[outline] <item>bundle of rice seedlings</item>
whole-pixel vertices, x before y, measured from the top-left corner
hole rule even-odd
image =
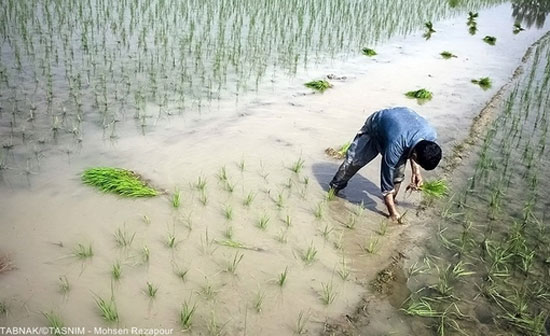
[[[514,28],[513,32],[514,34],[518,34],[521,31],[526,30],[521,26],[520,22],[516,22],[513,26]]]
[[[445,59],[456,58],[458,57],[452,53],[448,51],[444,51],[439,54]]]
[[[313,80],[315,81],[311,81],[304,84],[307,87],[315,90],[320,92],[324,92],[327,89],[332,87],[332,84],[325,80]]]
[[[496,37],[492,36],[485,36],[482,40],[490,45],[495,45],[496,41]]]
[[[431,198],[441,198],[448,194],[448,186],[446,181],[441,179],[437,179],[439,180],[429,181],[425,181],[420,188],[424,195]]]
[[[87,168],[81,176],[84,183],[94,186],[105,192],[115,193],[127,197],[150,197],[158,195],[159,192],[146,184],[136,173],[125,169],[108,167]]]
[[[368,48],[363,48],[362,51],[363,55],[371,57],[377,55],[376,51],[374,49]]]
[[[410,91],[404,94],[408,97],[420,99],[431,99],[433,95],[432,92],[429,91],[425,89],[421,89],[414,91]]]
[[[475,84],[478,84],[481,88],[486,89],[487,89],[491,87],[491,81],[489,77],[483,77],[479,79],[472,79],[471,82]]]
[[[427,33],[431,33],[436,32],[433,28],[433,23],[430,21],[429,21],[424,24],[427,30]]]

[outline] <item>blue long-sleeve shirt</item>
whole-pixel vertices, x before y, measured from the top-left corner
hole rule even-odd
[[[422,140],[436,141],[437,134],[433,127],[422,117],[412,110],[406,107],[397,107],[395,108],[387,109],[376,112],[369,117],[359,133],[368,133],[376,143],[377,150],[382,155],[381,174],[381,190],[384,195],[394,191],[394,178],[396,170],[405,165],[407,160],[412,155],[412,150],[416,144]]]

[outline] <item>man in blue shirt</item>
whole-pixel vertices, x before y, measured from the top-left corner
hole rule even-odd
[[[397,107],[376,112],[370,116],[355,137],[346,154],[346,158],[330,183],[330,187],[337,192],[346,187],[349,180],[358,170],[370,162],[380,153],[382,157],[381,168],[381,189],[391,220],[399,221],[400,216],[395,207],[395,200],[404,177],[406,161],[410,161],[412,175],[410,187],[416,189],[420,187],[423,181],[420,172],[419,166],[427,170],[432,170],[439,164],[442,155],[440,146],[435,143],[437,136],[436,132],[425,119],[407,107]]]

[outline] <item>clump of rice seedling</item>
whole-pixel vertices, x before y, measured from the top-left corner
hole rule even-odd
[[[315,208],[313,209],[313,213],[316,219],[320,220],[323,218],[324,214],[323,206],[323,202],[319,202]]]
[[[350,274],[350,271],[345,260],[345,258],[346,257],[342,256],[342,261],[340,265],[340,269],[337,272],[339,276],[340,276],[343,281],[347,280]]]
[[[225,181],[224,186],[224,188],[227,192],[232,193],[234,192],[235,187],[235,183],[233,183],[229,181]]]
[[[96,187],[100,189],[101,191],[114,193],[128,197],[147,197],[156,196],[160,193],[149,186],[135,173],[131,171],[119,168],[103,167],[85,169],[81,177],[83,182]]]
[[[153,285],[151,282],[147,282],[146,287],[144,291],[147,296],[151,298],[155,298],[158,291],[158,286]]]
[[[101,316],[107,321],[110,322],[116,322],[119,320],[119,316],[117,308],[113,298],[112,298],[108,301],[98,296],[97,296],[95,300],[96,300],[96,304],[98,307],[100,311]]]
[[[53,312],[48,313],[44,312],[43,311],[43,316],[45,317],[48,322],[48,327],[53,331],[52,334],[56,336],[62,335],[61,331],[65,326],[60,316]]]
[[[82,245],[84,244],[79,243],[76,248],[73,249],[73,255],[79,259],[84,259],[91,258],[93,255],[93,250],[91,244],[87,246]]]
[[[313,80],[315,81],[311,81],[304,84],[307,87],[322,93],[323,92],[329,88],[333,87],[332,86],[332,84],[325,80]]]
[[[266,230],[267,227],[270,220],[270,218],[267,214],[263,214],[259,219],[257,225],[261,230]]]
[[[150,258],[150,250],[147,246],[143,246],[143,249],[142,247],[141,252],[142,258],[145,263],[149,262]]]
[[[363,55],[371,57],[377,55],[376,51],[374,49],[368,48],[363,48],[362,51]]]
[[[180,207],[181,201],[181,194],[179,190],[177,188],[172,196],[172,206],[176,209],[178,209]]]
[[[385,220],[384,220],[380,222],[379,227],[377,231],[378,234],[382,236],[385,236],[387,234],[388,226],[388,222]]]
[[[243,172],[244,172],[245,168],[245,160],[243,159],[241,159],[237,165],[240,171]]]
[[[175,248],[177,246],[177,242],[176,237],[174,233],[168,233],[167,241],[166,242],[166,246],[170,248]]]
[[[404,94],[407,96],[407,97],[419,99],[424,99],[428,100],[432,99],[433,95],[432,92],[429,91],[425,89],[421,89],[414,91],[410,91]]]
[[[287,243],[288,239],[288,229],[284,230],[286,229],[281,228],[275,238],[277,241],[284,244],[285,243]]]
[[[62,294],[66,294],[70,291],[71,287],[71,286],[66,276],[60,276],[59,279],[59,290]]]
[[[424,25],[427,30],[427,33],[431,33],[436,32],[434,28],[433,30],[433,23],[430,21],[426,21]]]
[[[306,328],[306,326],[309,321],[309,315],[305,315],[303,311],[300,311],[296,324],[295,330],[296,334],[301,335],[303,335],[307,333],[308,332]]]
[[[495,45],[496,43],[496,37],[487,35],[483,39],[483,41],[490,45]]]
[[[259,289],[256,294],[254,298],[253,304],[255,309],[257,313],[261,313],[265,297],[265,293],[260,289]]]
[[[189,271],[189,269],[187,268],[182,269],[182,268],[177,267],[174,269],[174,273],[180,280],[185,281],[187,275]]]
[[[352,230],[355,229],[357,222],[357,216],[350,215],[347,220],[344,224],[345,227]]]
[[[312,264],[315,260],[316,256],[318,252],[312,242],[311,245],[304,251],[302,255],[302,259],[306,265],[308,265]]]
[[[131,245],[134,239],[136,234],[135,232],[132,234],[128,233],[125,229],[118,228],[116,232],[114,234],[114,238],[117,245],[118,246],[123,248],[128,247]]]
[[[452,53],[448,51],[444,51],[439,54],[445,59],[456,58],[458,57]]]
[[[208,203],[208,196],[205,190],[201,190],[201,194],[199,198],[199,200],[203,206],[206,206]]]
[[[327,240],[328,240],[330,235],[334,229],[334,227],[333,227],[328,224],[327,223],[321,231],[321,233],[324,239]]]
[[[330,282],[326,283],[321,282],[322,291],[320,292],[321,300],[325,305],[329,305],[333,302],[337,295],[333,288],[333,284],[332,279]]]
[[[239,254],[239,252],[237,251],[232,261],[228,263],[226,270],[234,275],[236,275],[237,268],[244,256],[244,254]]]
[[[361,247],[361,249],[366,252],[370,254],[372,254],[376,253],[377,250],[379,245],[379,239],[374,237],[371,235],[369,239],[364,241],[366,242]]]
[[[120,262],[118,261],[117,261],[113,264],[112,268],[111,273],[113,279],[115,280],[119,280],[121,276],[122,271]]]
[[[0,301],[0,317],[3,317],[7,315],[9,310],[8,307],[7,303],[3,301]]]
[[[207,183],[207,181],[205,177],[199,176],[195,184],[195,188],[202,191],[203,190],[205,190]]]
[[[449,189],[446,181],[441,179],[430,181],[425,181],[420,188],[420,189],[424,195],[430,198],[441,198],[447,195]]]
[[[275,201],[276,206],[280,209],[284,207],[284,197],[282,193],[283,192],[279,192]]]
[[[196,303],[191,304],[187,301],[185,301],[182,305],[182,307],[180,311],[179,321],[180,325],[183,330],[188,330],[191,328],[192,324],[192,318],[195,312],[196,308]]]
[[[225,205],[223,209],[223,213],[225,218],[228,220],[232,220],[233,218],[233,209],[231,205]]]
[[[248,207],[249,207],[253,201],[255,197],[255,194],[253,192],[249,192],[245,198],[243,202],[243,206],[244,205]]]
[[[227,173],[226,168],[224,165],[220,170],[217,175],[219,181],[224,182],[228,181],[228,177]]]
[[[277,284],[281,287],[282,287],[286,284],[288,276],[288,265],[283,272],[279,274],[277,281]]]
[[[483,77],[479,79],[472,79],[471,82],[475,84],[478,84],[481,88],[485,89],[489,89],[490,88],[492,84],[490,78],[488,77]]]
[[[151,218],[149,216],[145,215],[143,215],[142,218],[143,222],[148,225],[152,224],[151,223]]]
[[[200,294],[207,300],[211,300],[216,296],[217,292],[217,291],[207,278],[205,278],[205,284],[201,286],[199,293]]]
[[[522,31],[525,30],[521,25],[521,23],[520,22],[516,22],[515,24],[514,22],[513,28],[514,26],[513,33],[516,34],[517,34]]]
[[[330,188],[327,193],[326,195],[326,199],[327,201],[331,201],[335,199],[336,197],[336,190],[334,188]]]
[[[228,240],[232,240],[234,235],[233,226],[228,226],[224,231],[223,233],[224,237],[228,239]]]
[[[349,141],[340,146],[337,152],[341,158],[345,157],[351,145],[351,141],[350,143]]]
[[[344,234],[343,230],[339,233],[338,239],[336,239],[333,243],[334,247],[338,250],[342,250],[343,248],[343,234]]]
[[[290,168],[294,173],[299,174],[299,172],[303,169],[305,161],[300,157],[296,162],[294,162]]]
[[[425,317],[439,317],[442,313],[437,311],[433,309],[429,302],[429,298],[421,298],[418,300],[410,300],[406,308],[401,308],[407,315]]]

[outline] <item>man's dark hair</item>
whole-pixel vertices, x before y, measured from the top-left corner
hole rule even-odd
[[[414,152],[416,153],[416,161],[423,169],[428,170],[433,170],[438,165],[440,161],[442,156],[442,152],[440,146],[436,143],[432,141],[425,140],[421,140],[414,148]]]

